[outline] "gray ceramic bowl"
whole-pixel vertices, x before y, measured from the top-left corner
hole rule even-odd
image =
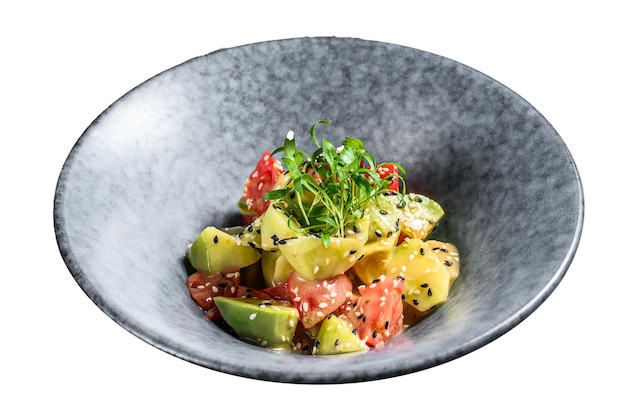
[[[504,334],[534,311],[555,289],[572,261],[581,233],[583,218],[583,193],[576,166],[558,133],[530,104],[503,85],[469,67],[437,55],[397,45],[346,38],[303,38],[253,44],[219,51],[191,59],[144,82],[111,105],[86,130],[71,151],[59,177],[54,206],[54,219],[58,246],[71,274],[93,302],[124,328],[154,346],[180,358],[211,369],[245,377],[293,383],[341,383],[385,378],[422,370],[465,355]],[[447,302],[426,319],[379,349],[359,355],[319,357],[277,353],[236,340],[206,320],[185,289],[187,273],[183,259],[186,246],[206,225],[229,226],[240,220],[236,206],[245,180],[261,152],[279,146],[289,129],[304,139],[311,124],[325,117],[333,122],[319,131],[337,144],[347,135],[360,137],[378,160],[395,160],[407,168],[409,189],[429,194],[443,205],[447,214],[435,237],[456,243],[462,256],[462,270]]]

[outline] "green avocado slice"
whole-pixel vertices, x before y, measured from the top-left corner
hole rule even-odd
[[[346,321],[335,315],[331,315],[322,321],[321,325],[317,334],[312,353],[314,355],[322,355],[357,352],[366,349],[365,341],[362,341],[359,337],[353,330],[354,328]]]
[[[294,336],[299,317],[297,309],[288,302],[274,299],[269,300],[250,298],[239,298],[219,296],[214,298],[215,303],[223,319],[241,339],[260,346],[283,350],[290,350],[292,340]]]
[[[211,273],[215,273],[219,272],[224,273],[233,272],[245,267],[253,264],[259,260],[261,256],[257,250],[246,244],[241,242],[237,237],[230,234],[215,227],[211,226],[204,229],[187,249],[186,255],[192,266],[197,270]]]

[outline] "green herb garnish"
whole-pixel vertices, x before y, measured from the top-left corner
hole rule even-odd
[[[317,140],[316,129],[319,124],[330,124],[329,120],[320,120],[311,126],[310,135],[317,148],[312,154],[308,155],[297,147],[295,137],[285,137],[284,145],[273,151],[272,155],[282,152],[284,155],[281,160],[289,177],[284,187],[266,193],[263,198],[270,200],[284,200],[290,208],[294,219],[300,226],[298,230],[320,237],[327,248],[331,237],[344,237],[347,229],[364,217],[364,208],[368,201],[385,192],[396,176],[402,185],[402,195],[405,191],[403,177],[405,171],[399,164],[388,162],[383,164],[397,166],[399,174],[391,174],[382,179],[376,170],[377,164],[375,158],[365,149],[362,141],[353,137],[345,137],[341,148],[336,148],[328,139]]]

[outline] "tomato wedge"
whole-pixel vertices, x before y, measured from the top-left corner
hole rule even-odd
[[[263,199],[263,195],[273,189],[279,178],[285,172],[280,162],[273,158],[267,150],[258,161],[254,171],[249,176],[244,184],[243,193],[240,203],[240,207],[244,220],[244,224],[249,224],[255,219],[264,213],[269,205],[271,201]]]
[[[356,306],[344,315],[358,330],[359,337],[364,340],[368,346],[375,347],[397,335],[403,329],[403,303],[402,296],[404,288],[404,281],[400,278],[387,277],[383,275],[368,285],[362,285],[357,288],[361,294]]]
[[[310,281],[303,279],[293,272],[290,276],[286,283],[287,288],[291,296],[293,303],[298,310],[301,322],[306,329],[313,327],[344,304],[351,295],[352,291],[352,282],[344,273],[324,280]]]
[[[220,318],[219,312],[215,305],[214,297],[221,296],[228,296],[232,297],[236,295],[240,282],[241,277],[239,272],[234,272],[225,274],[219,273],[212,274],[202,271],[198,271],[188,277],[186,283],[189,293],[198,306],[205,310],[206,316],[209,320],[214,320]]]
[[[399,177],[398,179],[399,170],[397,166],[392,164],[381,164],[376,167],[376,171],[379,176],[383,179],[390,179],[391,183],[388,187],[389,190],[399,192]],[[391,176],[391,178],[387,178]]]

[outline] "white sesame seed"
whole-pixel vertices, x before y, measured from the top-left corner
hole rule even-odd
[[[251,315],[250,313],[249,320],[253,320],[255,319],[257,315],[256,313],[252,313]]]
[[[318,267],[320,266],[315,266],[313,270],[314,274],[317,274],[318,273],[320,268]]]
[[[326,302],[321,302],[320,304],[319,302],[319,306],[320,308],[324,308],[328,307],[328,304]]]
[[[320,312],[322,311],[317,311],[316,314],[317,317],[324,317],[324,313]]]
[[[219,291],[218,287],[214,286],[212,286],[212,291],[216,293]]]

